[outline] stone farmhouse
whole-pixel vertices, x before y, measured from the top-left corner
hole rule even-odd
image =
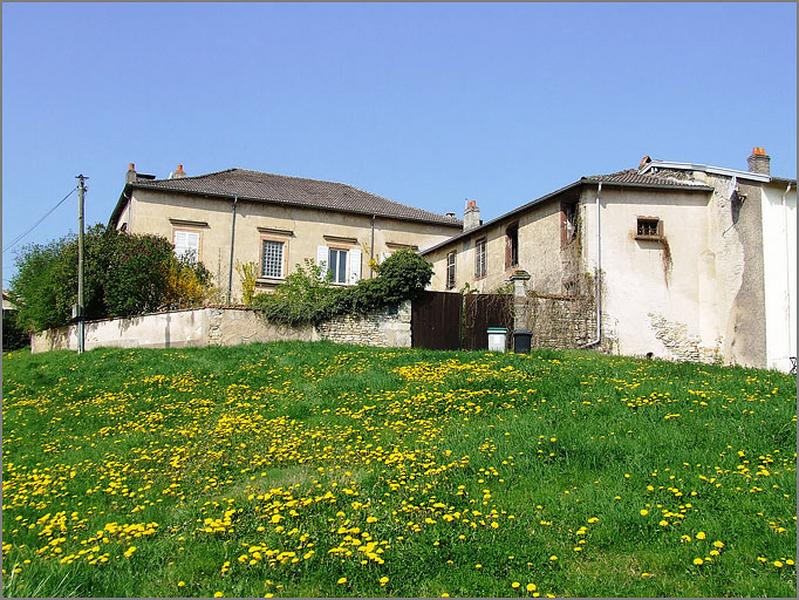
[[[528,293],[570,296],[593,295],[595,334],[586,346],[599,345],[618,353],[698,360],[722,360],[728,363],[790,370],[796,359],[796,180],[770,176],[770,159],[762,148],[754,148],[746,171],[644,158],[638,168],[605,175],[587,176],[485,223],[475,201],[467,201],[461,233],[421,252],[436,268],[431,287],[435,290],[492,292],[506,285],[515,272],[526,272]]]
[[[401,248],[420,249],[437,244],[460,232],[463,224],[453,215],[443,216],[396,202],[344,184],[265,173],[235,168],[198,176],[187,176],[181,164],[166,180],[139,173],[130,163],[124,188],[110,218],[109,226],[133,233],[157,234],[173,240],[178,254],[191,252],[214,274],[217,285],[227,292],[228,302],[241,297],[241,281],[234,268],[237,261],[257,263],[257,291],[270,291],[307,259],[326,265],[335,285],[352,285],[363,277],[371,277],[374,264]]]

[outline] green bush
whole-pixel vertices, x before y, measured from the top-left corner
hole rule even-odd
[[[274,292],[257,294],[253,299],[253,306],[261,310],[265,318],[273,322],[286,324],[319,323],[341,314],[356,314],[397,304],[417,296],[429,283],[433,273],[432,265],[410,250],[400,250],[385,260],[377,269],[377,278],[360,280],[355,286],[343,288],[333,286],[323,274],[322,269],[310,260],[306,260],[304,265],[299,265]]]
[[[131,316],[166,308],[201,305],[210,290],[211,275],[201,263],[175,257],[172,243],[160,236],[125,234],[99,224],[89,228],[84,237],[84,313],[87,319]],[[77,238],[73,235],[45,244],[31,245],[23,249],[16,261],[18,270],[10,285],[10,296],[17,305],[16,324],[27,332],[62,326],[70,322],[72,306],[77,302]]]

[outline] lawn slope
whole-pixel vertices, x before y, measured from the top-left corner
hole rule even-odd
[[[774,372],[608,357],[589,352],[543,351],[528,356],[361,348],[324,343],[289,343],[221,348],[162,350],[97,350],[83,354],[14,352],[3,357],[3,579],[5,596],[501,596],[795,596],[796,389],[794,379]]]

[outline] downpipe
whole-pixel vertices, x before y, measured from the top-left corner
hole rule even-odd
[[[579,349],[589,348],[600,344],[602,333],[601,308],[601,291],[602,287],[601,274],[601,221],[600,210],[601,212],[600,197],[603,183],[599,182],[595,200],[596,218],[596,255],[595,278],[595,295],[596,317],[596,329],[595,338],[588,342],[579,346]]]
[[[228,281],[227,300],[227,304],[230,305],[232,300],[232,288],[233,268],[235,240],[236,223],[238,196],[233,196],[232,213],[231,242],[230,248],[229,265]]]

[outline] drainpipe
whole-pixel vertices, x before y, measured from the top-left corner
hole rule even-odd
[[[374,277],[373,276],[374,248],[375,232],[375,225],[376,215],[372,215],[371,224],[371,231],[370,254],[370,278]]]
[[[232,288],[233,266],[234,255],[235,235],[235,229],[237,210],[238,196],[233,196],[232,213],[232,218],[231,241],[230,250],[229,273],[228,281],[227,304],[231,304],[232,296]]]
[[[601,289],[602,285],[601,278],[601,236],[600,197],[603,183],[599,182],[595,200],[596,214],[596,255],[595,278],[595,294],[596,316],[596,331],[595,338],[584,344],[577,347],[580,348],[586,348],[598,345],[601,341],[601,335],[602,331],[601,324]]]
[[[788,330],[788,343],[787,354],[789,357],[793,356],[792,351],[793,342],[792,337],[792,329],[790,325],[790,277],[791,273],[790,264],[790,250],[788,236],[787,196],[791,189],[793,183],[788,183],[785,191],[782,196],[782,202],[784,222],[784,230],[786,261],[786,292],[785,296],[786,302],[785,308],[786,318],[786,326]]]

